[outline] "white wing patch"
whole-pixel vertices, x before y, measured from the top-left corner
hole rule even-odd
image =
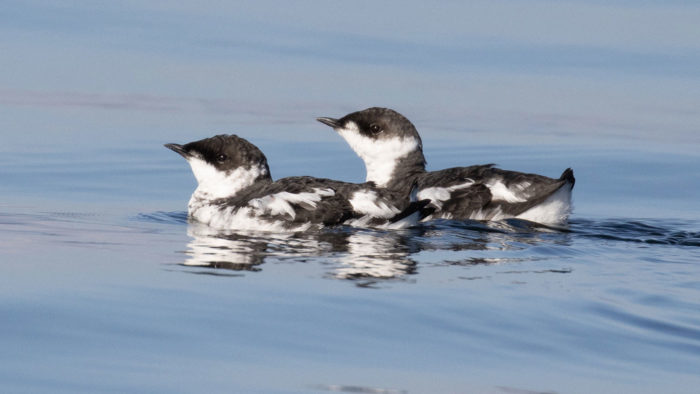
[[[258,214],[288,215],[293,219],[297,216],[291,204],[306,204],[314,208],[317,206],[317,202],[326,197],[335,195],[334,190],[328,188],[324,189],[315,187],[313,192],[292,193],[286,192],[281,192],[255,199],[250,201],[248,205],[254,208]]]
[[[492,195],[492,200],[497,201],[505,201],[510,203],[525,202],[527,197],[521,194],[526,188],[530,186],[530,182],[523,182],[513,185],[510,190],[504,183],[499,180],[491,180],[485,185],[489,188]]]
[[[312,227],[313,223],[302,223],[296,226],[289,226],[289,221],[284,219],[273,219],[268,215],[285,215],[292,220],[297,216],[291,204],[305,204],[312,208],[316,207],[318,202],[325,197],[335,195],[335,191],[329,188],[314,188],[312,192],[295,193],[281,192],[251,200],[246,206],[223,207],[209,204],[206,200],[193,199],[189,207],[189,215],[196,220],[217,229],[230,230],[246,230],[279,232],[298,231],[304,231]]]
[[[471,179],[466,179],[466,183],[451,186],[447,187],[431,187],[420,190],[417,195],[418,200],[430,199],[433,205],[435,205],[438,209],[442,209],[443,202],[449,199],[453,191],[465,188],[472,186],[475,182]]]
[[[392,217],[401,212],[400,210],[394,206],[388,204],[379,197],[375,191],[369,190],[361,190],[352,194],[352,196],[349,201],[355,211],[359,212],[365,215],[369,215],[373,217],[388,218]]]
[[[495,221],[504,219],[510,216],[503,214],[501,207],[496,207],[496,208],[484,210],[480,209],[471,213],[469,219],[482,221],[487,220],[491,220]]]
[[[571,186],[565,185],[558,190],[541,203],[514,217],[518,218],[544,224],[558,224],[565,223],[569,216],[572,210],[571,199]],[[475,220],[487,220],[496,221],[506,219],[514,216],[505,214],[499,206],[493,209],[479,210],[471,213],[470,219]]]
[[[191,217],[198,221],[206,224],[213,228],[221,230],[267,231],[273,232],[305,231],[314,226],[309,222],[300,224],[296,226],[289,226],[289,221],[285,220],[270,220],[257,215],[258,212],[252,207],[247,206],[243,207],[234,207],[220,208],[210,205],[205,205],[200,208],[190,212]]]

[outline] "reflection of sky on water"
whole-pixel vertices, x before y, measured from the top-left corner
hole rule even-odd
[[[139,2],[99,3],[5,1],[0,19],[0,46],[5,54],[0,79],[0,126],[17,134],[10,146],[41,136],[87,136],[98,134],[110,140],[128,135],[139,138],[191,137],[193,133],[210,134],[211,130],[246,128],[247,133],[279,134],[281,122],[304,138],[330,139],[334,136],[315,130],[312,118],[322,115],[336,115],[372,105],[394,106],[419,124],[428,139],[447,133],[467,132],[478,142],[497,142],[506,135],[511,142],[545,141],[598,144],[613,142],[658,147],[659,140],[677,149],[695,149],[698,145],[700,44],[697,40],[700,7],[691,2],[484,1],[430,5],[417,2],[355,3],[329,2],[261,3]]]

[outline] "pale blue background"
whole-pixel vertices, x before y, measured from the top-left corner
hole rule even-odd
[[[697,152],[700,141],[700,44],[699,35],[700,5],[692,1],[489,1],[425,3],[421,2],[328,1],[276,2],[244,1],[131,1],[97,2],[4,0],[0,26],[2,131],[6,149],[27,149],[25,144],[54,144],[82,138],[123,144],[125,134],[131,139],[187,139],[217,130],[244,133],[287,133],[291,123],[298,139],[334,138],[312,122],[315,116],[336,115],[373,105],[392,106],[416,122],[428,140],[453,132],[476,143],[540,143],[640,146],[654,150]]]
[[[700,385],[700,264],[700,4],[694,1],[447,1],[438,3],[358,1],[279,2],[243,1],[4,1],[0,5],[0,392],[50,393],[141,392],[211,392],[306,393],[348,386],[369,392],[601,393],[640,392],[695,393]],[[355,181],[364,180],[363,164],[333,131],[313,120],[319,116],[336,116],[375,105],[392,107],[409,117],[421,132],[430,169],[495,161],[504,168],[556,176],[571,165],[577,174],[571,232],[532,229],[524,224],[443,223],[425,226],[405,234],[346,230],[348,235],[396,244],[399,250],[328,250],[327,238],[260,236],[231,246],[265,245],[264,262],[253,271],[231,271],[183,266],[203,240],[189,235],[184,212],[195,182],[185,162],[161,144],[186,142],[220,133],[237,133],[264,149],[275,177],[306,174]],[[340,280],[335,276],[362,253],[399,270],[395,278]],[[241,254],[224,246],[216,250],[234,260]]]

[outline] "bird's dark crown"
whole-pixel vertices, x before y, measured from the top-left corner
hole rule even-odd
[[[266,158],[262,151],[254,145],[246,140],[236,135],[222,135],[224,134],[188,143],[181,147],[182,153],[181,154],[199,158],[205,161],[221,171],[229,172],[241,167],[246,168],[250,168],[256,166],[261,166],[269,170]]]
[[[421,147],[422,145],[420,137],[414,125],[405,117],[392,109],[379,107],[366,108],[367,109],[351,113],[338,120],[338,124],[342,127],[347,127],[350,122],[354,122],[362,135],[374,139],[409,138],[415,138]]]

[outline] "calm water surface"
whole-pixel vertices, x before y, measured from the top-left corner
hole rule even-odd
[[[523,169],[540,164],[543,173],[573,163],[578,175],[575,195],[580,207],[566,228],[549,228],[518,220],[491,223],[438,221],[400,232],[339,228],[300,234],[218,233],[187,221],[184,207],[195,182],[185,162],[158,144],[138,148],[87,152],[77,161],[77,153],[3,154],[2,166],[10,169],[9,201],[3,204],[0,225],[3,265],[1,294],[3,367],[0,376],[5,392],[315,392],[334,391],[384,393],[405,392],[660,392],[693,392],[700,382],[700,263],[700,223],[695,216],[666,216],[696,203],[679,197],[675,207],[654,207],[659,199],[697,191],[697,175],[688,189],[677,187],[669,195],[641,192],[659,182],[652,168],[686,168],[688,157],[660,154],[640,160],[641,170],[615,182],[598,177],[599,166],[632,161],[641,153],[587,160],[595,152],[557,151],[569,159],[551,163],[540,147],[457,147],[440,149],[444,162],[460,155],[515,157]],[[301,174],[303,164],[287,152],[303,151],[306,143],[267,141],[277,167]],[[328,174],[342,179],[345,165],[333,159],[344,146],[340,142],[316,146]],[[624,205],[649,208],[644,217],[604,216]],[[635,200],[625,198],[634,190]]]
[[[474,1],[425,6],[423,2],[241,2],[202,5],[201,1],[96,3],[4,1],[0,27],[0,393],[199,392],[226,393],[697,393],[700,382],[700,99],[699,6],[689,1]],[[516,220],[489,223],[436,221],[403,231],[339,228],[298,234],[216,233],[187,221],[185,209],[195,181],[185,161],[162,146],[234,131],[259,146],[268,156],[273,176],[310,175],[362,182],[364,167],[342,140],[314,117],[339,115],[374,105],[394,107],[414,121],[421,132],[430,169],[494,162],[503,168],[558,176],[567,166],[575,169],[574,213],[568,227],[552,228]]]

